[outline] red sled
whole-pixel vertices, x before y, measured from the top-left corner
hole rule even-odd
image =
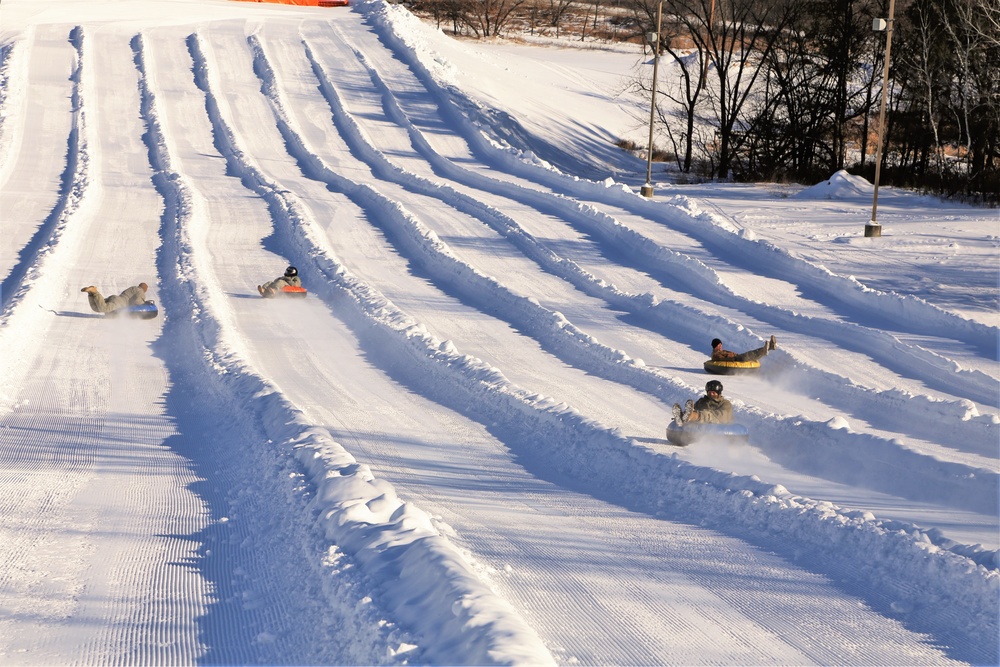
[[[307,290],[302,287],[288,285],[280,289],[284,295],[297,298],[304,298],[307,294]]]

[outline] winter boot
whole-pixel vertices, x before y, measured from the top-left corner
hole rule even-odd
[[[97,289],[96,286],[88,286],[87,287],[83,287],[80,291],[84,293],[88,293],[90,294],[97,293]]]
[[[775,336],[773,335],[772,335],[769,340],[768,345],[767,347],[768,351],[773,351],[777,349],[776,340]]]
[[[679,404],[675,403],[672,408],[672,413],[674,422],[679,426],[683,424],[683,415],[681,406]]]
[[[258,285],[257,288],[258,291],[261,296],[263,296],[265,295],[265,291],[263,287],[260,285]]]

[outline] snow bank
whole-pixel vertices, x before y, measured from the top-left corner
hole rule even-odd
[[[398,499],[390,484],[376,478],[341,447],[326,430],[309,423],[267,380],[258,376],[248,367],[236,336],[227,330],[226,316],[213,304],[206,276],[200,275],[184,231],[198,217],[185,178],[171,170],[169,150],[159,130],[155,101],[143,78],[143,112],[149,131],[147,140],[157,186],[167,205],[166,220],[173,220],[171,233],[179,240],[165,245],[176,255],[161,263],[180,297],[176,309],[189,308],[194,313],[186,325],[204,351],[202,371],[208,384],[216,384],[232,396],[233,404],[244,404],[258,416],[267,437],[296,456],[316,490],[313,507],[319,517],[318,525],[326,537],[362,567],[382,596],[381,604],[426,643],[424,656],[433,662],[463,664],[552,664],[553,660],[538,638],[508,603],[494,594],[450,542],[440,534],[423,511]],[[243,157],[214,102],[198,37],[194,34],[187,43],[196,65],[196,81],[204,93],[220,151],[247,182],[256,182],[259,194],[272,200],[281,195]],[[137,65],[142,69],[142,40],[135,40]]]
[[[496,369],[456,350],[452,344],[437,339],[370,286],[359,280],[326,249],[322,236],[290,194],[280,194],[287,217],[276,220],[276,235],[314,275],[315,293],[338,311],[409,384],[429,397],[505,434],[505,440],[529,466],[554,470],[598,486],[602,494],[616,502],[647,511],[668,510],[690,516],[693,521],[722,526],[750,540],[770,546],[795,543],[800,554],[823,564],[820,569],[846,576],[861,588],[883,591],[901,608],[920,609],[945,605],[960,611],[945,618],[914,616],[914,624],[966,637],[995,634],[988,611],[995,605],[1000,573],[969,558],[935,544],[929,533],[878,520],[870,514],[845,511],[830,504],[793,496],[783,489],[756,479],[693,465],[654,452],[563,405],[515,386]],[[432,233],[422,230],[418,220],[372,188],[338,175],[314,155],[308,154],[292,123],[283,112],[280,98],[272,91],[276,120],[291,150],[310,173],[363,208],[370,220],[391,230],[407,251],[423,258],[423,264],[460,283],[473,283],[470,294],[507,304],[512,317],[547,319],[549,334],[536,334],[555,344],[555,337],[571,337],[579,352],[589,347],[590,363],[604,357],[604,369],[615,368],[614,379],[650,377],[644,367],[589,338],[576,337],[556,314],[545,313],[535,303],[505,292],[502,286],[460,264]],[[335,113],[346,139],[360,142],[360,134]],[[355,143],[376,168],[381,160],[370,147]],[[850,432],[820,424],[814,428],[837,435]],[[317,68],[325,93],[332,101],[334,92]],[[259,65],[266,85],[273,74]],[[622,489],[622,478],[634,482]],[[881,557],[869,558],[874,549]]]
[[[793,198],[814,199],[855,199],[861,197],[871,197],[875,187],[864,178],[850,174],[843,169],[835,173],[827,180],[792,195]]]
[[[423,25],[405,9],[375,0],[364,0],[356,5],[379,29],[383,39],[414,71],[430,91],[437,94],[438,100],[452,127],[464,137],[483,161],[578,199],[589,199],[618,206],[636,214],[668,224],[707,244],[731,248],[735,257],[745,258],[754,272],[775,276],[829,296],[836,300],[880,318],[888,316],[914,332],[960,339],[994,356],[1000,330],[944,310],[916,297],[871,289],[850,276],[838,276],[825,268],[796,257],[766,241],[741,235],[726,221],[713,214],[700,211],[695,202],[685,197],[674,197],[667,203],[647,199],[610,179],[599,183],[565,175],[517,145],[516,138],[524,133],[508,115],[498,118],[494,110],[485,108],[456,87],[447,76],[441,76],[441,59],[436,56],[428,27]],[[599,216],[605,240],[619,242],[635,233],[607,216]],[[670,254],[668,249],[655,249],[649,240],[637,240],[647,257]],[[976,378],[972,382],[991,382],[990,378]]]
[[[0,346],[5,351],[0,357],[0,377],[6,378],[13,385],[14,371],[24,372],[17,362],[34,356],[30,352],[44,342],[35,336],[22,336],[19,332],[36,330],[48,309],[44,297],[65,290],[67,271],[66,263],[59,261],[61,247],[73,246],[79,234],[69,221],[89,205],[89,150],[87,142],[87,118],[83,102],[83,31],[78,27],[71,30],[70,39],[74,49],[71,96],[73,112],[68,141],[66,164],[61,176],[61,187],[50,212],[20,253],[15,264],[0,285]],[[15,57],[5,48],[4,67],[27,67],[27,57]],[[20,94],[24,91],[10,91],[5,94]],[[3,143],[10,145],[6,136]]]
[[[693,389],[592,338],[559,314],[543,307],[536,301],[516,294],[500,282],[458,259],[446,245],[418,219],[381,195],[340,175],[307,150],[282,113],[277,119],[291,151],[301,163],[309,165],[310,175],[336,190],[352,194],[359,206],[379,210],[368,219],[392,238],[402,254],[426,271],[441,288],[495,314],[530,335],[566,362],[601,377],[625,384],[660,398],[667,406],[691,394]],[[355,154],[363,157],[378,177],[446,201],[487,224],[545,268],[619,308],[659,322],[673,330],[688,330],[693,337],[704,332],[705,318],[678,304],[659,302],[650,295],[628,295],[586,273],[571,261],[557,257],[501,211],[476,201],[445,184],[431,182],[392,164],[368,139],[341,102],[336,87],[316,60],[306,39],[306,49],[341,136]],[[1000,488],[997,472],[945,464],[903,448],[899,442],[843,431],[831,441],[823,425],[798,422],[799,428],[790,432],[772,418],[748,412],[751,422],[770,422],[761,430],[767,453],[778,454],[798,447],[801,441],[814,442],[806,427],[816,428],[837,455],[854,463],[846,470],[868,469],[869,476],[858,478],[868,486],[926,500],[944,501],[990,513]],[[912,406],[898,404],[909,395],[864,391],[841,378],[815,371],[819,378],[810,384],[811,390],[821,386],[850,407],[879,406],[899,413],[930,428],[938,428],[942,413],[954,417],[952,427],[975,437],[996,437],[1000,426],[992,419],[967,419],[968,402],[933,402],[925,397],[915,398]],[[392,119],[406,128],[421,153],[450,177],[459,178],[461,170],[434,153],[395,103],[385,86],[379,86]],[[276,109],[284,108],[263,49],[255,38],[249,39],[256,58],[255,69],[263,78],[263,88]],[[512,184],[500,184],[473,174],[467,177],[478,190],[522,190],[532,193],[532,204],[544,206],[552,197]],[[918,483],[905,483],[893,472],[898,465],[911,468]],[[896,338],[884,334],[886,355]],[[810,369],[796,368],[793,375],[811,377]],[[639,252],[645,239],[637,238],[633,252]],[[370,69],[369,74],[377,83],[378,74]],[[963,484],[963,493],[957,493],[956,484]],[[685,259],[671,251],[673,258]]]

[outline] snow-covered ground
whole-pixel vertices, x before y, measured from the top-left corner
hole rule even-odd
[[[642,140],[642,102],[618,93],[643,62],[641,53],[456,42],[381,0],[360,0],[348,9],[310,9],[208,0],[4,0],[0,10],[0,664],[998,664],[1000,220],[998,213],[883,188],[878,194],[882,238],[864,239],[873,186],[841,172],[814,186],[674,185],[658,170],[653,200],[637,195],[646,164],[613,148],[619,135]],[[680,449],[664,439],[672,403],[700,395],[710,339],[720,336],[730,350],[756,347],[774,333],[779,344],[757,374],[721,378],[750,444],[705,441]],[[162,314],[155,320],[106,319],[89,311],[83,285],[114,293],[145,280]],[[297,265],[310,295],[304,300],[261,300],[255,287]]]

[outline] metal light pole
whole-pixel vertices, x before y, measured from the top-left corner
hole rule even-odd
[[[659,41],[661,28],[662,6],[662,0],[660,0],[657,15],[656,35],[648,34],[647,38],[652,46],[654,53],[654,57],[649,127],[646,181],[641,190],[642,197],[653,198],[654,190],[651,180],[651,172],[652,160],[656,94],[656,89],[658,74],[659,48]]]
[[[894,0],[890,0],[888,24],[884,19],[874,19],[873,24],[873,30],[878,31],[887,30],[884,68],[883,73],[883,83],[879,119],[879,137],[877,145],[873,200],[871,220],[865,225],[864,237],[881,237],[881,226],[877,222],[877,206],[883,139],[885,128],[885,114],[888,85],[888,76],[890,64],[890,55],[894,16]]]

